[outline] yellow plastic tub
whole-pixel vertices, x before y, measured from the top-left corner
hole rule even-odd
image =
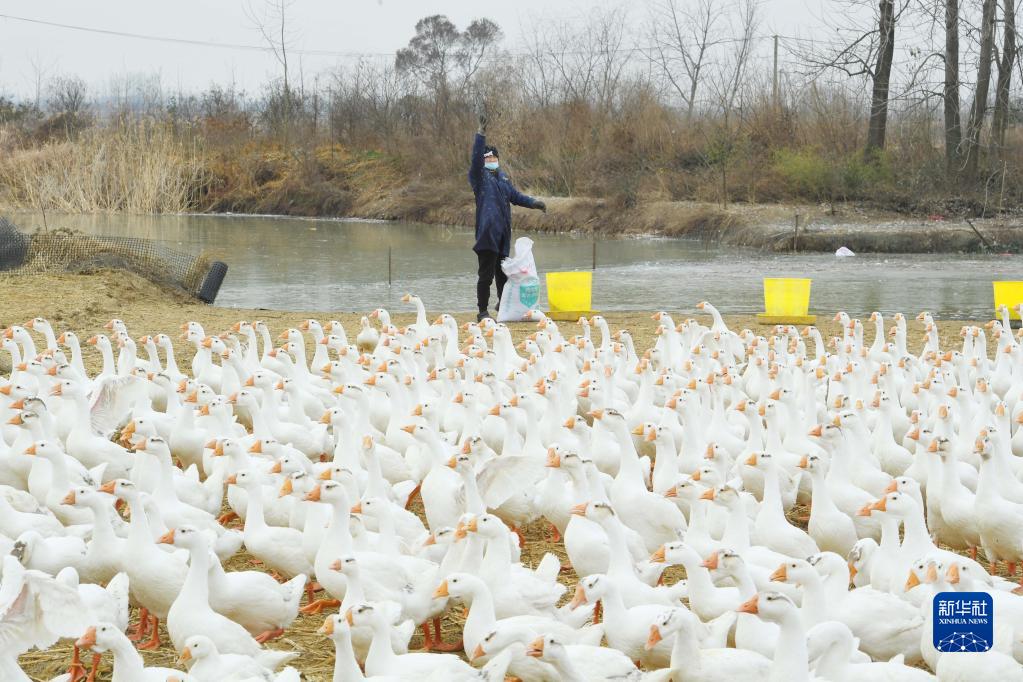
[[[553,319],[575,321],[580,317],[593,314],[592,307],[592,272],[586,271],[575,271],[571,272],[546,272],[547,295],[549,307],[549,316]]]
[[[806,278],[765,278],[763,282],[765,307],[765,312],[757,315],[758,321],[767,324],[814,324],[816,317],[808,313],[812,279]]]
[[[993,295],[995,308],[997,317],[997,310],[1000,305],[1006,305],[1009,309],[1011,319],[1020,319],[1020,315],[1014,307],[1023,302],[1023,281],[993,281]]]

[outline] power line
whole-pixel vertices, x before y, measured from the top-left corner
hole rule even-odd
[[[1,19],[76,31],[147,41],[264,53],[272,53],[274,48],[265,45],[223,42],[139,33],[70,24],[5,14],[0,14]],[[343,58],[382,57],[393,58],[396,52],[362,52],[296,48],[288,51],[297,55]],[[795,36],[777,35],[788,52],[794,53],[799,50],[792,43],[801,43],[821,46],[842,47],[848,44],[840,40],[807,38]],[[621,47],[603,51],[626,55],[645,55],[660,49],[698,49],[695,45],[673,45]],[[747,38],[721,38],[708,41],[713,45],[736,44],[748,41],[774,40],[775,35],[754,35]],[[592,55],[592,51],[578,50],[551,51],[543,50],[544,54],[555,54],[559,56]],[[514,57],[535,56],[529,52],[504,52],[503,55]],[[500,54],[488,56],[488,61],[502,58]]]
[[[0,18],[21,22],[69,30],[141,40],[206,47],[268,53],[273,51],[272,47],[264,45],[210,41],[205,40],[138,33],[63,23],[5,14],[0,14]],[[396,52],[362,52],[313,49],[291,49],[291,53],[312,56],[345,57],[394,57]],[[636,46],[610,49],[604,51],[625,54],[642,54],[656,50],[664,46]],[[708,42],[715,45],[745,43],[747,37],[713,39]],[[792,36],[779,35],[779,39],[822,44],[826,42]],[[591,51],[577,50],[558,51],[559,55],[591,54]],[[755,35],[748,37],[750,41],[772,40],[775,35]],[[530,56],[529,52],[506,52],[507,55],[515,57]],[[687,49],[696,49],[697,45],[682,46]]]
[[[152,35],[75,25],[4,14],[0,14],[0,18],[4,19],[77,31],[150,41],[246,51],[272,52],[273,48],[262,45],[218,42],[184,38]],[[311,50],[295,49],[290,51],[296,54],[315,56],[394,56],[394,53],[363,53],[321,50]]]

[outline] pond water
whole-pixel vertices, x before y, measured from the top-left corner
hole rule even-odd
[[[475,309],[475,259],[470,229],[404,223],[212,215],[131,216],[124,215],[48,215],[49,225],[73,228],[92,234],[145,237],[194,254],[204,250],[230,267],[216,305],[268,309],[364,311],[380,306],[401,310],[400,296],[410,291],[422,297],[431,311],[467,311]],[[830,314],[840,308],[854,314],[930,311],[948,318],[988,318],[992,313],[992,279],[1023,280],[1023,260],[1017,256],[938,254],[862,256],[840,259],[828,254],[774,254],[676,238],[600,238],[596,244],[593,303],[597,310],[691,310],[698,301],[708,299],[724,312],[749,313],[763,310],[762,281],[764,277],[812,277],[811,312]],[[542,283],[544,271],[591,269],[595,243],[587,236],[530,234]],[[33,230],[43,223],[38,215],[13,216],[22,229]]]

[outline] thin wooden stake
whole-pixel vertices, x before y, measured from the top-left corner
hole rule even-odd
[[[389,245],[388,250],[388,285],[391,286],[392,282],[392,249]]]
[[[800,214],[796,213],[795,215],[794,232],[792,244],[792,252],[795,253],[798,248],[798,244],[800,221]]]
[[[597,243],[595,238],[592,243],[592,262],[591,269],[594,270],[596,269],[597,259]]]

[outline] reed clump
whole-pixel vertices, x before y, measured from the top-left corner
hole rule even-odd
[[[0,185],[5,205],[14,208],[78,212],[164,213],[196,210],[207,185],[204,156],[201,145],[176,136],[166,124],[138,121],[130,124],[89,128],[74,138],[51,141],[39,146],[9,149],[0,162]]]

